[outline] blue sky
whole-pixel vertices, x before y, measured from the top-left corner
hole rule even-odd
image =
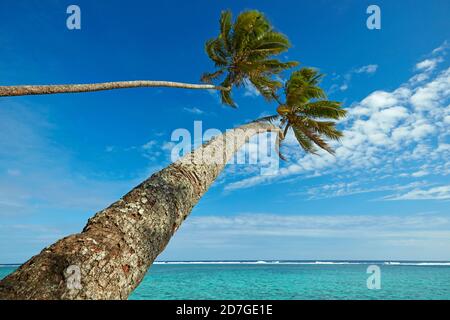
[[[449,181],[450,73],[448,55],[450,51],[450,3],[446,1],[177,1],[168,2],[127,1],[126,7],[119,1],[7,1],[0,2],[0,81],[1,85],[56,83],[76,83],[140,79],[197,82],[201,74],[213,68],[203,49],[206,40],[216,35],[220,11],[229,8],[236,14],[245,9],[262,10],[277,29],[288,35],[294,47],[282,58],[300,61],[303,66],[314,66],[327,75],[323,84],[331,99],[343,101],[350,116],[339,124],[346,134],[341,144],[336,145],[337,157],[304,155],[289,135],[283,151],[290,157],[276,176],[262,177],[257,166],[230,165],[199,203],[161,256],[160,260],[233,259],[381,259],[450,260],[450,185]],[[267,103],[249,88],[236,91],[237,110],[221,106],[215,94],[205,91],[148,88],[81,94],[0,98],[0,263],[22,262],[63,236],[80,231],[89,217],[121,196],[152,173],[170,163],[170,140],[172,131],[178,128],[193,129],[195,119],[203,121],[203,127],[223,130],[275,111],[276,105]],[[82,14],[82,30],[71,31],[66,28],[66,7],[71,4],[79,4]],[[371,4],[380,5],[382,17],[382,30],[368,30],[366,8]]]

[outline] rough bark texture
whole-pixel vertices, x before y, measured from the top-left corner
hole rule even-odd
[[[90,219],[81,233],[68,236],[51,245],[25,263],[20,268],[0,282],[0,299],[126,299],[138,285],[155,259],[164,249],[172,236],[189,214],[194,206],[208,189],[223,169],[226,163],[241,146],[253,135],[269,131],[279,131],[276,127],[267,123],[254,122],[229,131],[213,139],[201,147],[153,175],[119,200]],[[68,285],[67,273],[69,266],[76,266],[81,272],[81,287],[75,288]]]
[[[148,81],[144,80],[142,81],[127,81],[111,82],[88,84],[75,84],[53,85],[31,85],[9,86],[0,86],[0,96],[12,96],[35,95],[66,93],[70,93],[89,92],[106,90],[141,87],[166,87],[192,89],[204,89],[223,90],[227,91],[231,89],[207,84],[192,84],[176,82],[162,81]]]

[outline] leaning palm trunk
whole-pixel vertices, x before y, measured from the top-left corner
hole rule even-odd
[[[90,219],[81,233],[69,236],[60,240],[29,260],[13,273],[0,282],[0,299],[126,299],[138,285],[155,259],[164,249],[175,232],[190,213],[192,209],[214,181],[237,150],[254,134],[280,130],[270,123],[254,122],[232,130],[213,139],[196,150],[153,175],[122,198]],[[72,270],[80,270],[80,286],[74,285],[72,275],[67,274]]]
[[[65,93],[72,93],[89,92],[106,90],[141,87],[165,87],[191,89],[207,89],[227,91],[231,89],[209,84],[194,84],[165,81],[149,81],[145,80],[137,81],[125,81],[111,82],[87,84],[74,84],[52,85],[30,85],[8,86],[0,86],[0,96],[11,96],[34,95]]]

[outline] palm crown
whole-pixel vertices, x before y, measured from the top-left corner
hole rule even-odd
[[[331,120],[338,120],[346,116],[346,111],[342,109],[341,103],[327,100],[324,91],[318,86],[323,76],[317,70],[310,68],[303,68],[293,72],[289,80],[285,83],[284,87],[285,103],[278,106],[277,111],[277,115],[266,117],[259,120],[280,120],[279,124],[284,133],[284,137],[291,128],[301,148],[310,153],[316,153],[318,147],[328,152],[334,154],[333,150],[324,139],[339,140],[343,133],[336,128],[336,122]]]
[[[298,62],[282,62],[272,57],[285,51],[290,47],[290,43],[286,36],[274,30],[264,15],[258,11],[252,10],[241,13],[233,24],[231,11],[222,12],[220,20],[220,32],[217,37],[206,42],[206,52],[215,64],[216,72],[203,74],[202,81],[209,83],[216,81],[221,81],[221,86],[229,89],[220,91],[222,102],[231,106],[235,106],[230,90],[233,86],[239,87],[251,83],[260,92],[262,96],[269,100],[273,99],[275,91],[282,87],[282,83],[276,80],[274,76],[286,69],[296,66]]]

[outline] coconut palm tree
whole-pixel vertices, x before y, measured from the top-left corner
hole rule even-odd
[[[216,68],[215,72],[203,74],[201,80],[207,83],[220,82],[220,86],[225,88],[238,87],[251,84],[268,100],[273,99],[273,94],[283,85],[275,78],[279,73],[298,64],[297,62],[281,62],[273,57],[288,50],[290,43],[287,37],[273,28],[265,16],[260,11],[252,10],[241,13],[233,24],[231,11],[223,11],[220,20],[220,33],[216,38],[206,41],[206,52],[214,63]],[[231,96],[231,90],[221,90],[220,94],[223,103],[232,106],[236,106]]]
[[[203,84],[196,84],[166,81],[157,81],[145,80],[106,82],[102,83],[80,84],[32,85],[0,86],[0,96],[13,96],[87,92],[140,87],[161,87],[193,89],[219,90],[223,103],[234,106],[235,105],[231,98],[231,87],[240,86],[248,81],[258,89],[264,97],[271,99],[273,91],[281,86],[280,82],[271,78],[282,71],[297,64],[296,62],[281,62],[273,57],[285,51],[291,46],[288,40],[282,33],[276,32],[262,13],[253,10],[243,12],[237,18],[233,25],[231,12],[227,11],[222,13],[220,20],[220,32],[218,38],[206,42],[206,52],[218,69],[212,73],[206,73],[202,76]],[[212,81],[224,75],[225,78],[220,85],[212,85]]]
[[[285,83],[284,87],[285,103],[281,103],[279,97],[275,97],[279,104],[276,115],[266,117],[261,120],[268,121],[279,121],[279,127],[282,131],[285,137],[290,130],[292,130],[301,148],[308,153],[316,153],[318,147],[334,155],[334,151],[329,145],[324,138],[335,140],[339,140],[342,136],[342,132],[336,128],[336,122],[329,120],[338,120],[346,115],[346,111],[342,107],[341,103],[327,100],[325,93],[319,85],[323,75],[313,68],[303,68],[292,73],[289,80]]]
[[[12,274],[0,281],[0,299],[125,299],[140,282],[155,259],[164,249],[175,232],[190,213],[192,209],[223,170],[227,162],[252,136],[270,131],[278,133],[281,140],[291,127],[301,147],[307,152],[315,152],[314,145],[332,153],[332,150],[325,140],[326,138],[337,139],[342,135],[333,121],[319,121],[318,119],[339,119],[346,115],[340,103],[326,100],[324,93],[318,85],[321,75],[315,70],[306,68],[295,72],[283,87],[287,102],[277,107],[278,114],[270,117],[262,118],[218,136],[194,151],[155,174],[132,190],[122,198],[90,219],[82,232],[62,239],[32,258]],[[81,287],[69,286],[71,275],[66,272],[73,266],[77,267],[80,273]],[[273,123],[276,118],[279,122],[278,126]],[[218,162],[217,155],[221,158]]]

